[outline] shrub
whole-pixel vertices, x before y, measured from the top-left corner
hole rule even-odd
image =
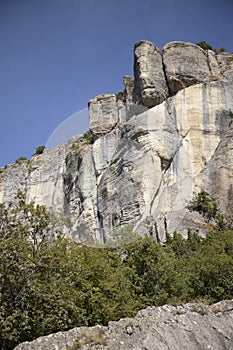
[[[221,53],[226,52],[226,49],[223,47],[219,49],[218,52]]]
[[[35,154],[38,155],[43,153],[45,149],[45,146],[38,146],[36,149]]]
[[[84,133],[83,136],[86,141],[87,144],[91,144],[93,140],[93,138],[90,132],[91,131],[88,131]]]
[[[119,100],[123,101],[124,99],[124,95],[122,91],[118,92],[116,95],[116,99]]]
[[[27,161],[27,158],[22,156],[18,158],[15,162],[17,164],[19,164],[23,161]]]
[[[213,50],[212,46],[205,42],[206,41],[203,41],[199,42],[195,45],[197,45],[203,49],[206,50]]]
[[[193,201],[192,199],[189,205],[188,204],[188,208],[191,212],[191,210],[199,212],[202,215],[209,220],[215,218],[215,217],[217,213],[217,202],[215,198],[211,198],[209,194],[203,190],[202,190],[197,194],[195,195]]]

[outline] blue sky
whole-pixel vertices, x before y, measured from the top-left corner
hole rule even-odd
[[[113,93],[123,90],[123,75],[133,74],[133,45],[141,39],[147,39],[153,42],[160,48],[169,41],[180,40],[195,42],[204,40],[216,48],[225,47],[228,51],[233,52],[232,20],[233,16],[233,0],[196,0],[192,1],[178,0],[174,1],[168,0],[120,0],[116,1],[106,0],[0,0],[0,116],[1,120],[0,135],[0,166],[12,163],[21,156],[30,158],[37,146],[46,144],[54,130],[71,115],[87,107],[88,100],[101,93]],[[81,113],[73,133],[83,133],[88,127],[86,114]]]

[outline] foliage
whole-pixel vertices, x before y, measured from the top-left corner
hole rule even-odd
[[[233,118],[233,111],[230,110],[229,113],[230,118]]]
[[[104,245],[104,247],[106,247],[111,248],[109,247],[117,248],[123,246],[136,240],[140,238],[139,237],[137,233],[133,231],[133,228],[131,224],[127,224],[129,225],[125,225],[123,228],[115,227],[115,229],[112,235]]]
[[[205,42],[206,41],[203,41],[199,42],[195,45],[197,45],[203,49],[206,50],[213,50],[212,46]]]
[[[45,146],[38,146],[36,149],[35,154],[38,155],[43,153],[45,149]]]
[[[198,212],[202,215],[209,220],[210,220],[216,217],[217,213],[217,202],[215,198],[211,198],[209,194],[203,190],[202,189],[199,193],[195,194],[188,207],[189,210],[197,211]]]
[[[216,53],[222,53],[226,52],[226,49],[223,47],[219,48],[221,49],[216,49],[214,48],[210,45],[204,41],[200,41],[202,42],[199,42],[195,45],[197,45],[203,49],[206,50],[211,50],[215,52]]]
[[[0,348],[7,350],[11,349],[20,342],[33,339],[39,336],[83,325],[90,326],[98,324],[106,325],[108,321],[132,316],[140,309],[149,305],[160,305],[166,303],[178,303],[192,301],[215,302],[233,297],[233,231],[217,230],[209,232],[205,238],[201,237],[195,232],[189,231],[187,240],[176,232],[172,237],[168,235],[166,244],[159,244],[150,237],[140,237],[134,234],[130,227],[121,232],[117,232],[110,245],[87,247],[65,239],[61,234],[56,219],[42,206],[26,202],[24,194],[19,192],[12,203],[0,205],[0,340]],[[105,342],[104,336],[97,334],[94,341],[100,344]],[[76,348],[88,338],[88,333],[83,340],[77,339]]]
[[[93,138],[91,132],[88,131],[84,133],[83,136],[87,144],[91,144],[93,142]]]
[[[24,161],[27,161],[27,158],[22,156],[18,158],[15,162],[17,164],[19,164]]]
[[[218,52],[221,53],[227,52],[225,51],[227,50],[223,47],[219,49]]]
[[[124,93],[121,91],[119,91],[116,95],[116,99],[119,100],[123,101],[124,99]]]

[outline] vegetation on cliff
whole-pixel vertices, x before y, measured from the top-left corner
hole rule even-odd
[[[0,348],[5,350],[12,349],[16,344],[50,333],[83,325],[107,324],[108,321],[134,315],[140,309],[150,305],[159,305],[167,303],[175,304],[191,301],[200,301],[210,303],[225,299],[233,298],[233,231],[215,228],[203,238],[196,232],[189,231],[187,240],[177,233],[172,237],[168,236],[166,244],[160,244],[150,237],[136,237],[129,243],[123,241],[119,244],[96,247],[87,247],[68,240],[62,236],[57,227],[57,221],[45,208],[32,202],[27,204],[24,195],[19,192],[14,202],[7,206],[1,203],[0,207]]]

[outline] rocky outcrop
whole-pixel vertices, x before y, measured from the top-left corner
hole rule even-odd
[[[133,99],[134,83],[134,78],[130,76],[124,76],[123,80],[124,86],[124,101],[128,104],[129,104],[133,103]]]
[[[119,121],[118,108],[115,94],[102,94],[93,99],[89,101],[90,124],[90,129],[92,133],[98,135],[102,135],[110,131],[117,123]]]
[[[162,102],[168,95],[168,91],[163,69],[162,56],[160,50],[152,43],[148,41],[144,40],[135,44],[134,53],[134,70],[135,80],[134,97],[134,101],[142,104],[148,107],[154,106]]]
[[[12,200],[18,189],[26,193],[28,202],[29,201],[34,199],[36,204],[46,204],[47,208],[54,210],[54,211],[63,210],[65,203],[65,199],[63,189],[63,167],[65,162],[65,158],[67,153],[68,145],[62,145],[47,151],[46,149],[42,155],[34,155],[31,160],[16,162],[15,164],[7,166],[0,172],[0,202],[5,202],[7,203]]]
[[[141,350],[145,349],[150,350],[167,350],[171,349],[176,350],[198,350],[209,349],[228,350],[233,348],[233,301],[223,301],[211,306],[207,306],[202,304],[188,304],[176,306],[165,305],[160,307],[149,307],[141,311],[133,318],[126,318],[116,322],[109,322],[108,327],[98,326],[90,328],[85,327],[75,328],[66,332],[62,332],[39,338],[31,342],[25,342],[15,348],[15,350],[77,350],[75,349],[86,350],[90,349],[97,350]]]
[[[60,210],[71,218],[72,227],[68,233],[73,238],[87,243],[95,241],[105,242],[115,230],[130,223],[138,233],[153,235],[158,241],[163,241],[168,233],[179,232],[185,236],[188,228],[199,229],[203,234],[208,227],[199,214],[189,213],[187,206],[194,193],[202,188],[219,199],[220,208],[226,213],[232,213],[232,178],[233,174],[232,151],[233,78],[233,55],[226,53],[216,53],[212,51],[204,51],[196,45],[176,42],[166,45],[162,55],[155,45],[146,41],[142,41],[135,45],[135,79],[128,77],[124,78],[125,89],[122,100],[114,94],[103,94],[89,101],[90,133],[76,137],[67,144],[46,151],[41,155],[36,155],[31,160],[8,166],[0,171],[0,201],[10,202],[18,188],[27,192],[27,200],[35,199],[36,203],[41,203],[55,211]],[[168,93],[167,81],[169,85],[170,97],[166,97]]]
[[[213,193],[216,198],[218,198],[218,203],[222,211],[228,216],[232,216],[233,208],[233,147],[233,125],[231,121],[229,128],[226,133],[224,138],[220,142],[213,156],[206,167],[203,170],[200,175],[200,180],[199,186],[205,189],[208,193]]]
[[[198,83],[207,82],[210,80],[210,71],[207,62],[207,58],[204,51],[198,46],[191,43],[174,41],[164,46],[163,51],[163,61],[165,69],[165,74],[169,89],[170,94],[174,94],[181,89]]]
[[[200,83],[207,83],[216,80],[233,81],[233,54],[222,52],[218,52],[210,50],[204,50],[200,47],[192,43],[176,41],[166,44],[163,48],[162,52],[151,42],[144,40],[135,44],[134,55],[135,53],[134,67],[135,83],[134,90],[134,102],[150,107],[154,106],[160,103],[169,96],[173,95],[182,89]]]

